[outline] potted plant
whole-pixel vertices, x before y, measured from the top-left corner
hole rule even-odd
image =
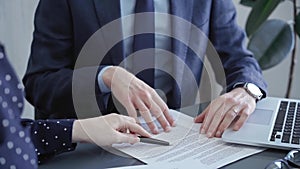
[[[285,97],[289,98],[293,81],[295,65],[297,60],[296,53],[297,40],[300,35],[300,7],[297,6],[300,2],[299,0],[285,0],[290,2],[294,4],[291,10],[293,17],[290,21],[285,21],[278,19],[268,19],[271,14],[284,0],[241,0],[240,2],[241,4],[252,8],[247,20],[246,27],[246,32],[249,39],[248,49],[253,52],[254,55],[263,70],[265,70],[277,65],[287,57],[292,56],[290,67],[290,71],[289,76],[288,85]]]

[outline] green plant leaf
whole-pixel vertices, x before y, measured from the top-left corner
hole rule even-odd
[[[269,16],[282,0],[258,0],[253,7],[251,12],[249,16],[248,17],[246,25],[246,31],[249,38],[260,26]]]
[[[264,23],[261,26],[251,37],[249,42],[248,49],[252,51],[255,57],[263,70],[268,69],[278,64],[285,58],[286,58],[291,51],[294,45],[294,36],[292,27],[284,21],[276,19],[268,20]]]
[[[241,4],[245,6],[252,7],[254,6],[255,2],[257,2],[257,0],[241,0],[240,3]]]
[[[295,24],[295,28],[298,35],[300,38],[300,11],[296,17]]]

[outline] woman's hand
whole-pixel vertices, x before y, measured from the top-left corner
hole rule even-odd
[[[151,137],[151,135],[139,125],[136,122],[134,118],[126,116],[115,114],[111,114],[107,115],[93,118],[79,120],[75,120],[73,125],[72,138],[72,142],[85,142],[97,144],[99,146],[109,146],[115,143],[129,143],[133,144],[139,142],[140,140],[138,136],[139,135],[147,137]]]

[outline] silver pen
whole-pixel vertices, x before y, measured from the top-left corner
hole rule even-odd
[[[170,143],[166,141],[153,138],[146,137],[142,136],[137,136],[140,138],[140,142],[152,144],[156,144],[160,145],[169,146],[170,144]]]

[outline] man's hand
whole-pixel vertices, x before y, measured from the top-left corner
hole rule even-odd
[[[156,92],[156,91],[149,86],[121,67],[114,66],[107,69],[103,74],[103,79],[105,84],[110,87],[113,94],[118,100],[126,109],[129,115],[130,116],[137,120],[137,113],[139,112],[143,118],[144,118],[152,133],[157,134],[158,132],[157,126],[154,124],[153,120],[152,115],[156,118],[164,130],[165,131],[170,131],[170,126],[174,126],[174,121],[170,114],[169,115],[169,110],[166,104],[160,97]]]
[[[72,142],[85,142],[97,144],[99,146],[109,146],[115,143],[129,143],[133,144],[139,142],[140,140],[137,135],[148,137],[152,136],[140,126],[136,123],[135,119],[131,117],[115,114],[109,114],[109,115],[92,118],[79,120],[75,120],[73,125],[72,138]]]
[[[199,115],[195,119],[195,123],[202,123],[200,130],[201,133],[204,134],[206,133],[207,137],[211,137],[215,136],[220,138],[224,131],[224,130],[228,128],[231,123],[236,119],[233,129],[238,131],[240,128],[251,114],[252,114],[256,106],[255,99],[251,96],[242,88],[236,88],[230,92],[223,95],[212,101],[210,105]]]

